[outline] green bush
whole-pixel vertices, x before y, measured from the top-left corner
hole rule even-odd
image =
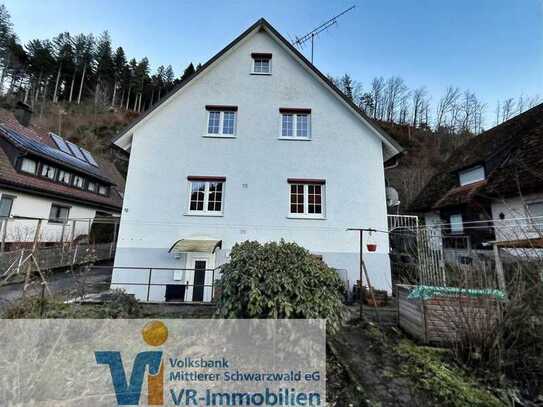
[[[224,265],[222,278],[219,283],[220,295],[218,302],[218,315],[227,318],[327,318],[328,330],[333,333],[338,327],[342,317],[344,285],[335,270],[327,266],[323,261],[312,255],[305,249],[294,243],[287,243],[282,240],[278,243],[274,242],[263,244],[253,241],[248,241],[235,245],[230,254],[230,261]]]

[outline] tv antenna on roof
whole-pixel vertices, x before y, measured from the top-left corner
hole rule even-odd
[[[311,41],[311,63],[313,63],[314,47],[314,39],[317,35],[331,27],[337,23],[338,18],[355,8],[355,5],[354,5],[340,13],[327,21],[323,23],[308,33],[302,36],[303,37],[298,37],[293,41],[293,45],[301,49],[302,49],[306,42]]]

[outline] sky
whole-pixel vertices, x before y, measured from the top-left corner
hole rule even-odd
[[[543,95],[543,0],[338,0],[334,1],[308,0],[229,1],[159,0],[4,0],[19,38],[24,43],[33,38],[50,38],[63,31],[90,33],[110,32],[114,46],[122,46],[129,57],[148,57],[152,67],[171,64],[178,75],[191,62],[205,62],[259,18],[264,17],[289,40],[301,36],[353,4],[356,8],[339,19],[338,24],[320,35],[315,44],[315,65],[323,72],[337,77],[347,72],[367,90],[374,76],[401,76],[411,89],[425,85],[435,104],[448,84],[471,90],[487,105],[486,128],[493,124],[496,101],[510,97]],[[310,51],[308,46],[303,50],[307,57]]]

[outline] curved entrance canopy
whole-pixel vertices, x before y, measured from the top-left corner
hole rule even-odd
[[[180,239],[173,244],[167,253],[178,253],[197,252],[214,253],[218,247],[218,249],[222,249],[222,240],[206,239]]]

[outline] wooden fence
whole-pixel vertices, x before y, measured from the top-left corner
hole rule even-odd
[[[41,270],[48,270],[57,268],[68,267],[93,261],[98,261],[112,259],[114,255],[116,242],[107,243],[93,244],[83,243],[71,245],[61,245],[36,249],[34,253],[34,257]],[[32,251],[31,249],[22,249],[14,251],[0,253],[0,278],[13,274],[20,274],[22,266]],[[35,263],[32,268],[36,269]]]
[[[425,343],[449,343],[458,341],[464,334],[477,332],[482,333],[487,332],[497,323],[499,316],[499,303],[494,297],[471,297],[463,295],[458,295],[447,297],[437,297],[429,299],[407,299],[414,286],[398,285],[397,289],[399,326],[413,337]]]

